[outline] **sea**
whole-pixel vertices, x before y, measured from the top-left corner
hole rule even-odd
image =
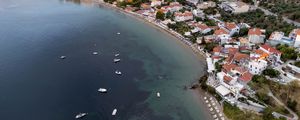
[[[74,120],[77,113],[89,113],[82,120],[208,120],[203,104],[199,104],[199,98],[190,90],[185,88],[196,82],[206,72],[205,62],[201,61],[191,50],[173,37],[143,22],[118,11],[92,4],[87,0],[77,0],[76,2],[59,0],[0,0],[0,120]],[[98,88],[106,88],[108,93],[98,93]],[[116,116],[111,116],[113,108],[118,110]],[[112,61],[116,58],[122,59],[118,64]],[[122,71],[122,75],[115,75],[116,70]],[[157,91],[161,95],[159,99],[156,95]],[[65,59],[59,58],[66,55]],[[93,52],[99,52],[95,56]],[[117,58],[114,54],[120,54]]]

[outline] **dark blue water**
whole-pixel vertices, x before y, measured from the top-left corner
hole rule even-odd
[[[55,0],[0,0],[0,116],[0,120],[72,120],[78,112],[86,112],[90,114],[83,119],[92,120],[110,120],[114,119],[125,120],[129,119],[136,120],[167,120],[171,119],[190,120],[206,119],[202,109],[190,91],[183,90],[183,86],[188,85],[197,79],[202,73],[204,66],[193,54],[190,50],[183,47],[178,41],[147,25],[142,22],[115,11],[93,6],[84,6],[77,4]],[[112,62],[115,53],[120,53],[121,62],[117,64]],[[101,94],[96,91],[101,87],[106,88],[110,91],[106,94]],[[117,116],[112,117],[111,113],[114,108],[118,109]],[[154,96],[157,91],[161,92],[162,96],[159,100]],[[119,76],[114,74],[115,69],[122,71],[123,75]],[[63,60],[58,58],[62,55],[68,56]],[[93,55],[94,50],[100,53],[97,55]],[[122,33],[117,36],[117,32]]]

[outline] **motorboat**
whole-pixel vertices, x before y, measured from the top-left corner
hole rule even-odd
[[[78,119],[83,117],[87,115],[89,113],[80,113],[76,115],[75,118]]]
[[[65,56],[61,56],[60,59],[65,59],[67,57]]]
[[[115,58],[113,61],[114,61],[114,63],[120,62],[122,60],[120,59]]]
[[[96,55],[98,54],[98,52],[94,52],[91,54]]]
[[[120,55],[121,54],[115,54],[114,56],[116,57]]]
[[[102,93],[106,93],[107,91],[107,89],[103,88],[99,88],[98,91]]]
[[[118,32],[116,33],[119,35],[122,33]]]
[[[122,74],[121,71],[116,70],[115,73],[115,74],[120,75]]]
[[[158,92],[156,93],[158,98],[160,97],[160,93]]]
[[[115,116],[117,112],[117,109],[115,109],[112,111],[112,115]]]

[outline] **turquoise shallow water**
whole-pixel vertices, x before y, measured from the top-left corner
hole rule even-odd
[[[108,9],[89,6],[84,6],[68,2],[67,3],[55,0],[1,0],[0,9],[0,53],[1,57],[0,62],[0,109],[1,119],[8,120],[66,120],[73,119],[78,112],[87,112],[91,113],[83,119],[92,120],[107,120],[114,119],[125,120],[129,119],[138,120],[206,120],[204,113],[191,91],[183,89],[185,85],[189,85],[197,79],[205,70],[204,64],[197,59],[190,50],[183,47],[175,39],[144,23],[119,12]],[[115,53],[120,53],[121,62],[117,64],[111,63]],[[102,95],[96,92],[99,87],[109,88],[108,94]],[[118,108],[118,114],[114,118],[110,115],[113,108]],[[121,70],[123,75],[118,77],[113,73],[116,69]],[[158,90],[161,94],[161,98],[156,98],[155,94]],[[66,55],[68,59],[62,60],[58,59],[62,55]],[[98,51],[100,55],[92,55],[92,51]],[[117,32],[122,33],[117,36]]]

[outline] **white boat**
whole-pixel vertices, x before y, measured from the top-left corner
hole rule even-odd
[[[91,54],[96,55],[98,54],[98,52],[94,52]]]
[[[117,109],[115,109],[112,111],[112,115],[115,116],[117,112]]]
[[[116,57],[120,55],[121,54],[115,54],[114,56]]]
[[[119,32],[116,34],[120,35],[122,33]]]
[[[75,118],[78,119],[83,117],[87,115],[89,113],[80,113],[76,115]]]
[[[157,97],[159,98],[160,97],[160,93],[158,91],[157,93]]]
[[[102,93],[106,93],[107,91],[107,89],[103,88],[99,88],[98,91]]]
[[[116,63],[121,61],[121,59],[117,59],[117,58],[113,60],[115,64]]]
[[[117,75],[121,75],[122,74],[121,71],[116,70],[115,72]]]
[[[62,56],[59,58],[64,59],[66,58],[66,56]]]

